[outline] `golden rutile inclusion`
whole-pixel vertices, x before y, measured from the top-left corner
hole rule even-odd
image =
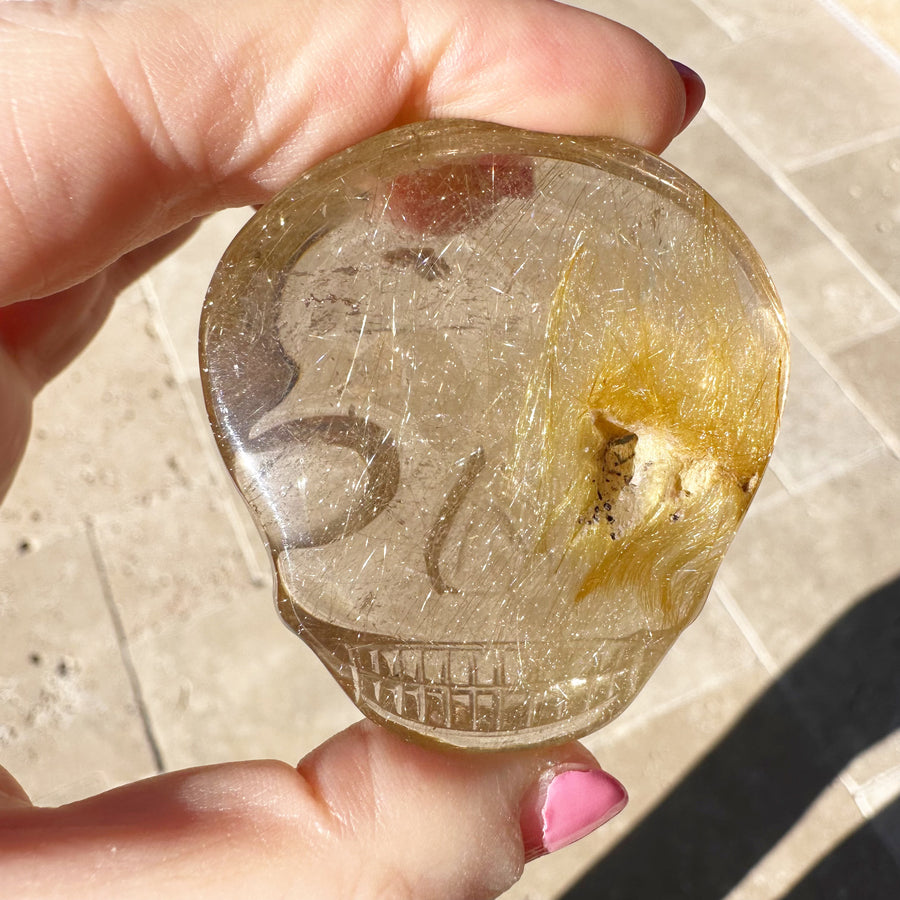
[[[314,168],[259,212],[228,249],[210,287],[201,324],[201,359],[207,405],[221,452],[265,536],[275,567],[279,615],[313,648],[364,713],[412,735],[468,748],[497,749],[565,740],[603,725],[631,701],[682,629],[697,615],[771,454],[782,408],[788,365],[787,337],[778,300],[758,257],[732,221],[704,191],[664,161],[617,141],[540,135],[483,123],[448,121],[413,125],[370,139]]]

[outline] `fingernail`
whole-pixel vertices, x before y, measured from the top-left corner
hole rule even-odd
[[[554,852],[582,838],[610,820],[624,808],[628,800],[627,793],[621,783],[604,771],[568,769],[551,775],[539,784],[522,815],[522,829],[527,861]]]
[[[705,84],[697,72],[682,63],[674,60],[670,60],[682,80],[685,90],[685,111],[683,121],[680,127],[681,131],[690,123],[699,111],[705,98],[706,92]]]

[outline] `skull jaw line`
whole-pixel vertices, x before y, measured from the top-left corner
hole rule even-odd
[[[279,586],[277,605],[282,622],[314,650],[344,691],[368,717],[418,741],[475,750],[499,750],[558,743],[590,733],[618,716],[633,700],[681,632],[679,628],[656,631],[644,630],[625,637],[567,641],[567,664],[552,663],[561,642],[549,640],[494,643],[491,647],[472,642],[402,640],[393,636],[355,631],[325,623],[303,612]],[[533,663],[536,656],[549,661],[541,667]],[[573,661],[572,649],[582,651],[577,663]]]

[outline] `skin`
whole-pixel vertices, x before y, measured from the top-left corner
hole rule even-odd
[[[0,497],[7,490],[27,441],[34,395],[84,348],[100,327],[117,293],[185,239],[199,218],[222,208],[262,203],[309,166],[364,137],[412,120],[450,116],[482,118],[536,130],[617,136],[660,152],[697,112],[703,90],[639,35],[607,20],[545,0],[123,0],[72,2],[0,2],[0,315]],[[498,896],[519,877],[524,861],[521,815],[541,774],[561,765],[598,766],[579,744],[514,754],[471,756],[423,750],[365,722],[333,738],[296,766],[270,761],[236,763],[162,775],[56,809],[33,807],[13,777],[0,768],[0,897],[148,897],[485,898]]]

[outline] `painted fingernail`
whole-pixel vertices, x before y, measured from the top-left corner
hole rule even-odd
[[[675,60],[670,60],[681,78],[685,89],[685,111],[683,121],[680,130],[684,129],[693,119],[699,111],[705,98],[706,92],[705,84],[699,74],[689,67]]]
[[[522,827],[527,861],[558,850],[582,838],[610,820],[624,808],[628,800],[627,792],[620,782],[602,770],[585,770],[569,769],[552,775],[539,785],[531,801],[523,812]]]

